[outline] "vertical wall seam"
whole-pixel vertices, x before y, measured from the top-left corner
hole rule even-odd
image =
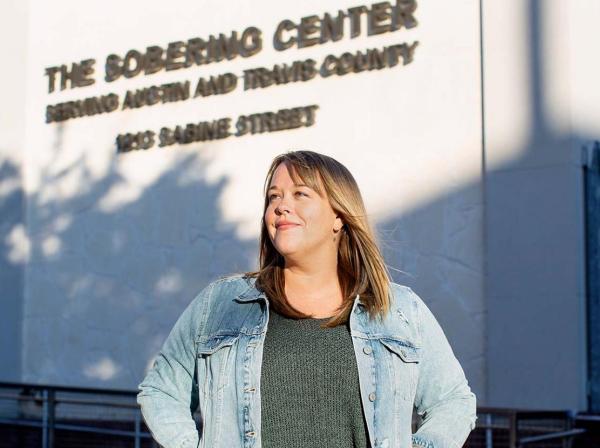
[[[479,0],[479,36],[480,58],[480,104],[481,126],[481,166],[482,222],[481,226],[482,250],[482,290],[486,317],[488,312],[487,295],[487,276],[488,272],[487,263],[487,217],[486,158],[485,99],[484,40],[483,17],[483,0]],[[484,319],[484,326],[483,330],[484,336],[484,402],[487,402],[489,396],[488,353],[488,330],[487,325],[488,319]]]

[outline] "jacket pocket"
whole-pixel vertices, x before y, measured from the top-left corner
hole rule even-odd
[[[420,353],[420,349],[416,347],[412,344],[408,342],[391,338],[379,338],[380,342],[392,352],[401,358],[404,362],[411,363],[413,362],[418,363],[421,357]]]
[[[395,393],[400,396],[403,400],[413,402],[416,391],[419,371],[419,363],[421,359],[421,349],[410,342],[404,340],[385,337],[379,339],[380,343],[387,349],[385,351],[388,355],[385,363],[389,368],[389,375],[392,380]]]
[[[196,341],[196,351],[199,393],[202,395],[211,397],[215,396],[229,383],[232,372],[230,363],[234,356],[236,345],[236,341],[239,339],[239,335],[215,335],[208,338],[201,338]]]

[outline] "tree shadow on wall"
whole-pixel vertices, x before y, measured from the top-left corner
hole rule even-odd
[[[118,388],[131,388],[138,384],[150,362],[159,349],[175,321],[185,307],[210,280],[231,271],[243,271],[254,267],[251,257],[255,246],[237,238],[233,226],[222,223],[217,202],[227,178],[212,185],[201,181],[182,182],[182,179],[204,177],[204,165],[195,153],[183,156],[132,201],[115,201],[124,205],[110,205],[128,184],[118,172],[116,157],[106,176],[95,181],[85,154],[68,166],[53,172],[54,161],[42,171],[41,188],[27,197],[29,244],[28,282],[23,315],[23,382]],[[62,150],[62,127],[57,125],[54,151],[56,160]],[[78,188],[77,193],[66,195],[60,190],[73,180]]]
[[[24,194],[21,184],[21,172],[16,164],[8,160],[4,160],[0,165],[0,237],[0,302],[0,352],[3,361],[0,365],[0,377],[7,381],[20,381],[21,350],[21,320],[22,316],[25,255],[26,249],[26,231],[22,218],[23,214]]]

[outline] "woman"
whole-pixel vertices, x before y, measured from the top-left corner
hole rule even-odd
[[[310,151],[295,151],[276,156],[268,170],[260,242],[260,266],[257,272],[227,276],[209,284],[189,305],[175,325],[140,388],[138,399],[145,420],[155,439],[166,448],[177,447],[279,447],[406,448],[412,446],[432,448],[461,447],[476,422],[476,400],[440,326],[425,304],[410,288],[391,282],[367,219],[361,195],[352,174],[333,158]],[[413,406],[423,419],[414,435],[411,429]],[[201,418],[198,429],[191,415],[198,407]]]

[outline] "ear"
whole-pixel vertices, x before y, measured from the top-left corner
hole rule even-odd
[[[334,222],[333,231],[336,233],[340,231],[344,224],[342,220],[339,216],[337,216]]]

